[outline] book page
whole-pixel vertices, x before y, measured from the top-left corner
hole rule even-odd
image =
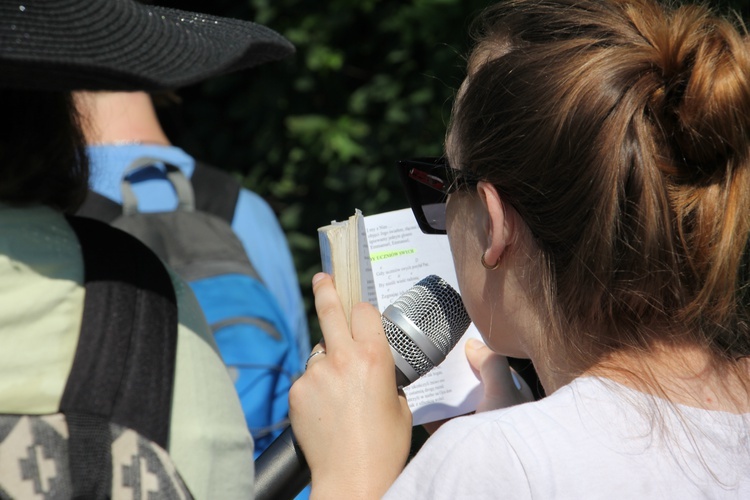
[[[364,217],[372,272],[378,307],[381,312],[421,279],[431,274],[439,275],[458,291],[458,285],[448,241],[447,235],[427,235],[421,232],[410,208]],[[404,389],[416,425],[468,413],[475,410],[482,393],[479,381],[470,368],[464,352],[464,344],[469,337],[481,338],[473,323],[459,342],[440,365]]]
[[[361,292],[361,300],[369,303],[378,308],[378,299],[374,282],[369,249],[369,244],[364,219],[361,215],[361,212],[357,209],[357,213],[361,216],[354,220],[357,222],[357,231],[360,257],[359,268]]]

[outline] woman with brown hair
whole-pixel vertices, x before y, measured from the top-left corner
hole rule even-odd
[[[468,75],[458,93],[446,142],[446,161],[428,172],[452,181],[444,217],[425,221],[427,231],[447,230],[464,302],[488,346],[466,354],[483,376],[488,397],[484,407],[497,409],[451,420],[440,428],[408,464],[410,416],[404,400],[393,389],[393,367],[376,312],[365,305],[356,310],[348,333],[329,277],[319,274],[313,282],[327,356],[316,356],[290,393],[293,427],[312,471],[312,496],[412,498],[746,498],[750,493],[750,183],[750,61],[746,31],[700,5],[663,5],[651,0],[506,0],[486,10],[478,22],[478,38],[468,62]],[[517,406],[518,395],[506,376],[499,381],[485,374],[502,363],[501,355],[531,358],[548,397]]]

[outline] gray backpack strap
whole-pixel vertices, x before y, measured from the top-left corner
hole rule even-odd
[[[135,236],[148,246],[179,275],[188,282],[220,274],[245,274],[259,280],[257,272],[250,261],[241,242],[226,222],[210,214],[198,211],[189,212],[177,211],[153,213],[138,213],[116,219],[112,225]]]
[[[122,210],[124,215],[132,215],[138,213],[138,202],[129,179],[130,174],[145,167],[160,164],[164,164],[167,172],[167,179],[172,185],[178,199],[178,203],[177,210],[191,212],[195,210],[195,200],[192,185],[179,168],[155,158],[145,157],[141,157],[132,162],[125,170],[121,181],[122,205]]]
[[[228,173],[215,167],[196,159],[194,171],[190,179],[195,195],[195,209],[206,212],[225,220],[230,226],[233,220],[242,185],[238,180]]]
[[[90,189],[89,189],[83,204],[79,208],[74,215],[85,217],[110,223],[122,215],[122,206],[108,198]]]

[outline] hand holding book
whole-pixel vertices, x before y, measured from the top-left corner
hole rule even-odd
[[[382,311],[420,279],[432,273],[440,276],[456,289],[457,282],[446,235],[425,235],[419,229],[411,211],[407,209],[364,217],[358,210],[347,220],[319,228],[319,236],[323,270],[333,276],[348,318],[351,305],[361,301],[369,302]],[[439,366],[405,389],[415,425],[448,418],[474,411],[483,394],[481,384],[466,360],[464,345],[468,338],[481,338],[472,324],[457,346]]]

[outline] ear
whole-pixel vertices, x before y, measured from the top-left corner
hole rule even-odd
[[[487,263],[491,266],[500,261],[509,244],[511,243],[513,233],[512,220],[506,210],[502,200],[494,185],[483,181],[478,183],[477,187],[477,191],[485,209],[486,215],[486,228],[485,259]]]

